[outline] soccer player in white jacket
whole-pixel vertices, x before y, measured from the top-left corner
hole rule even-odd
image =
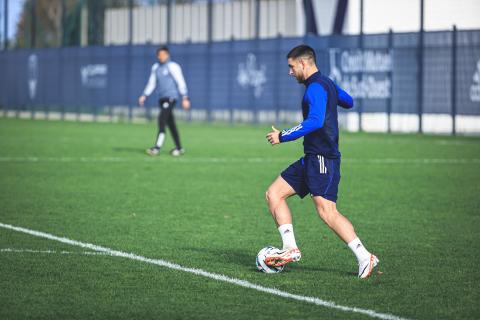
[[[167,46],[158,48],[156,53],[159,62],[153,64],[148,82],[142,94],[139,98],[139,105],[143,106],[147,97],[154,92],[158,99],[160,110],[158,121],[158,132],[155,145],[153,147],[146,150],[148,154],[154,156],[159,153],[165,139],[165,127],[168,125],[176,147],[170,151],[171,155],[176,156],[182,155],[185,152],[181,145],[180,139],[173,113],[173,109],[177,102],[181,99],[182,107],[187,111],[190,107],[190,101],[187,94],[187,87],[183,75],[181,67],[176,63],[170,60],[170,55]]]

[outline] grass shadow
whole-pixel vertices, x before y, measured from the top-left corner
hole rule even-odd
[[[289,265],[290,270],[291,269],[308,272],[336,274],[343,277],[344,276],[357,276],[357,273],[354,272],[331,268],[319,266],[312,266],[302,265],[301,260],[300,263],[295,265],[296,264]]]
[[[255,266],[255,255],[248,251],[235,248],[221,249],[207,248],[191,247],[186,248],[182,248],[182,250],[193,251],[198,252],[205,255],[209,259],[223,260],[227,263],[232,263],[237,265],[241,265],[250,267]]]
[[[188,247],[181,250],[193,251],[205,256],[205,259],[211,259],[222,260],[226,263],[230,264],[241,265],[247,267],[253,271],[257,272],[258,271],[255,266],[255,253],[246,250],[235,248],[218,249],[208,248]],[[346,271],[344,270],[318,266],[313,266],[303,265],[301,260],[299,263],[292,263],[287,265],[284,272],[299,271],[307,272],[324,273],[336,274],[343,277],[358,276],[355,272]]]
[[[146,150],[145,148],[129,147],[114,147],[113,146],[112,151],[122,153],[130,153],[141,154],[145,155],[146,154],[145,150]]]

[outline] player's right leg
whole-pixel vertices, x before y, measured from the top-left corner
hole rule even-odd
[[[292,222],[292,216],[289,208],[286,202],[287,198],[297,193],[289,183],[280,175],[269,187],[266,193],[266,200],[268,204],[269,210],[275,222],[282,239],[283,245],[283,250],[266,256],[265,261],[267,265],[280,266],[293,261],[299,261],[301,257],[301,253],[297,246],[295,239]]]
[[[286,182],[280,175],[268,188],[265,195],[269,210],[277,226],[278,227],[285,224],[292,224],[292,216],[289,208],[285,200],[296,193],[294,189]]]
[[[158,154],[160,150],[163,145],[165,138],[165,129],[168,117],[170,112],[170,108],[164,108],[161,102],[160,105],[160,112],[158,118],[158,132],[156,141],[154,147],[150,148],[146,150],[147,154],[154,156]]]

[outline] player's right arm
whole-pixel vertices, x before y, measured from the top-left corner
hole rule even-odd
[[[282,130],[279,137],[279,141],[282,142],[292,141],[297,139],[323,127],[325,117],[327,101],[327,93],[321,85],[317,83],[312,83],[307,89],[306,94],[306,99],[309,106],[309,113],[304,121],[296,126],[288,129]]]
[[[156,85],[156,76],[155,72],[158,67],[158,63],[156,63],[152,66],[150,75],[147,84],[144,89],[143,93],[139,98],[139,106],[143,106],[146,99],[155,89]]]

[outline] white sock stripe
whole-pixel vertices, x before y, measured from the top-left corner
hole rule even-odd
[[[160,148],[162,147],[165,139],[165,133],[161,132],[158,135],[158,137],[156,142],[156,146]]]
[[[323,300],[315,297],[304,296],[293,294],[273,288],[270,288],[254,284],[245,280],[233,278],[225,275],[213,273],[200,269],[184,267],[180,265],[167,261],[159,259],[153,259],[104,247],[88,243],[72,240],[64,237],[60,237],[47,233],[6,224],[0,222],[0,227],[7,229],[32,235],[37,237],[44,238],[79,247],[86,248],[111,255],[152,264],[205,277],[219,281],[230,283],[239,286],[267,293],[294,300],[311,303],[316,305],[348,312],[363,314],[373,318],[389,320],[408,320],[404,318],[394,315],[385,313],[380,313],[373,310],[345,306],[336,304],[335,302]]]

